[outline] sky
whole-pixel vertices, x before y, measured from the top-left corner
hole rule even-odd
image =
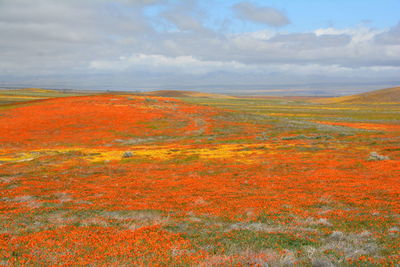
[[[0,0],[0,87],[29,87],[144,91],[162,89],[194,90],[212,92],[240,94],[326,95],[341,95],[400,85],[400,0],[262,0],[244,1],[234,0]]]

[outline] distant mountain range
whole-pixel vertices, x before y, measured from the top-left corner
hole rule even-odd
[[[140,93],[140,95],[156,96],[163,97],[190,97],[209,98],[225,98],[232,99],[237,97],[220,94],[208,93],[207,93],[192,91],[171,90],[159,90],[155,91]]]

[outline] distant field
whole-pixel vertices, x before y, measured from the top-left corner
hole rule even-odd
[[[87,94],[88,93],[83,93],[53,90],[49,90],[37,88],[28,88],[24,89],[0,89],[0,105],[9,104],[13,104],[21,102],[36,100],[51,98],[60,97],[75,96]]]
[[[54,98],[41,102],[27,102],[0,110],[0,265],[79,265],[128,266],[132,265],[191,266],[394,266],[400,263],[400,106],[395,104],[317,104],[303,98],[227,98],[195,97],[171,98],[152,96],[141,96],[121,93],[114,95],[94,95]],[[52,92],[38,92],[30,96],[47,98]]]
[[[304,119],[322,119],[332,121],[367,121],[371,122],[375,121],[386,122],[390,122],[399,123],[400,105],[396,103],[378,104],[380,103],[360,104],[324,104],[314,103],[306,100],[289,98],[280,98],[270,99],[260,98],[218,99],[196,98],[180,98],[194,104],[207,105],[227,109],[235,110],[253,114],[264,115],[277,118],[282,117],[298,117]]]

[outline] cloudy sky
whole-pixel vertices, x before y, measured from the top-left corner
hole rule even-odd
[[[386,87],[400,84],[400,0],[257,0],[251,1],[227,0],[0,0],[0,86],[35,86],[51,88],[66,88],[128,90],[179,89],[242,93],[301,94],[316,94],[335,95]]]

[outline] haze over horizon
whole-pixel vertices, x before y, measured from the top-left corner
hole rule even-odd
[[[400,85],[400,0],[355,0],[321,1],[307,0],[289,1],[267,0],[263,1],[215,0],[71,0],[67,1],[45,0],[0,0],[0,87],[15,86],[32,86],[54,88],[131,90],[183,89],[247,94],[336,95],[347,94]]]

